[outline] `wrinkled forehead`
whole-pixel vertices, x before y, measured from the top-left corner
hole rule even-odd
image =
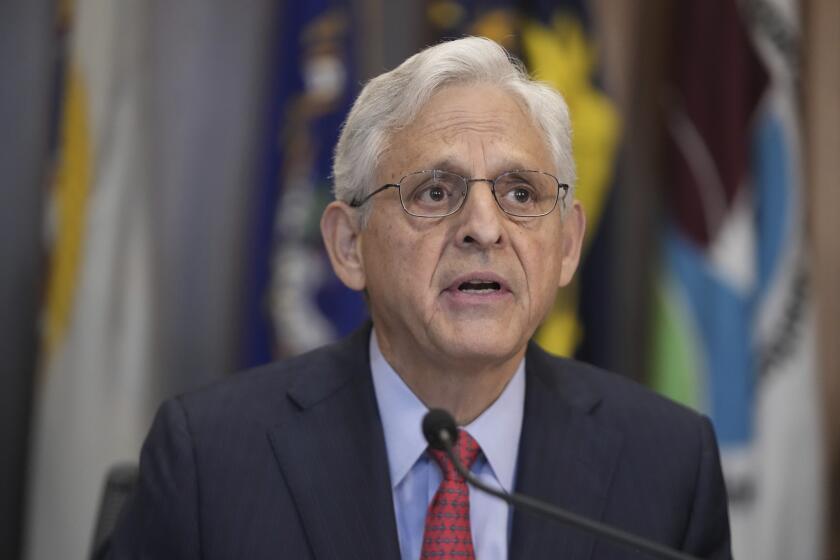
[[[488,84],[449,86],[433,95],[412,121],[392,132],[380,159],[379,171],[387,175],[387,180],[394,180],[396,174],[427,168],[440,168],[470,174],[476,158],[484,158],[483,165],[504,170],[529,168],[552,172],[550,152],[545,136],[518,96]]]

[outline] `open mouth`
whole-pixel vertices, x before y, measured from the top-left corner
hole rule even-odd
[[[492,281],[474,280],[476,281],[467,281],[463,282],[458,285],[458,290],[467,293],[479,294],[492,293],[499,291],[502,288],[498,282]]]

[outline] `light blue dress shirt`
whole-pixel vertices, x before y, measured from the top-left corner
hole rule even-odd
[[[421,430],[422,418],[428,410],[382,356],[374,330],[370,342],[370,360],[376,397],[383,426],[391,479],[395,513],[402,560],[416,560],[420,557],[426,512],[442,478],[439,466],[426,452],[427,445]],[[482,451],[470,470],[487,484],[511,493],[513,488],[524,406],[525,380],[523,359],[514,375],[497,400],[469,425],[463,427],[478,443]],[[505,502],[470,488],[471,529],[476,557],[481,560],[507,560],[511,513]]]

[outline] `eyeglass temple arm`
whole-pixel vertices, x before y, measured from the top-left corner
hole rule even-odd
[[[399,184],[386,184],[370,193],[360,200],[353,199],[349,204],[352,207],[359,207],[367,202],[372,197],[380,192],[389,188],[399,188]]]

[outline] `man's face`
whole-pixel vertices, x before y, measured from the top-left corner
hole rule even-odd
[[[489,364],[517,358],[554,301],[557,288],[569,282],[575,268],[583,230],[583,217],[577,203],[564,222],[560,203],[551,214],[537,218],[515,218],[504,213],[493,198],[489,183],[473,183],[463,207],[455,214],[439,219],[412,217],[402,211],[397,190],[392,188],[372,197],[369,221],[358,237],[365,287],[369,295],[371,313],[381,344],[403,359],[445,363]],[[376,186],[398,182],[402,176],[415,171],[433,169],[447,170],[469,178],[494,178],[506,171],[521,169],[545,171],[557,175],[551,156],[540,132],[512,95],[486,85],[448,87],[434,96],[410,125],[395,133],[379,165]]]

